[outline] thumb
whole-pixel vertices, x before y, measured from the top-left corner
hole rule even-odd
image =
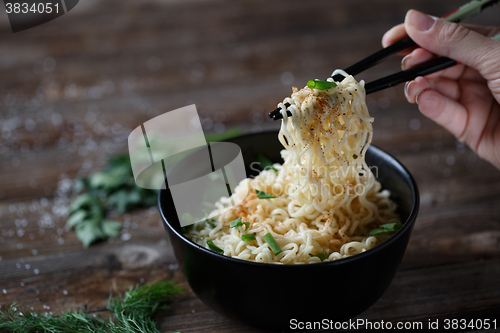
[[[438,55],[448,57],[475,69],[479,71],[487,80],[492,80],[497,79],[500,71],[500,65],[498,61],[500,58],[500,42],[482,35],[456,23],[451,23],[425,14],[415,10],[409,10],[405,19],[405,28],[409,36],[421,47],[429,51]]]

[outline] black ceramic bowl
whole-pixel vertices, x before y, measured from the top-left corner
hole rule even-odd
[[[227,257],[208,250],[190,241],[182,234],[171,196],[168,190],[161,190],[159,197],[159,206],[164,225],[180,266],[191,288],[202,301],[223,316],[254,327],[269,330],[287,331],[291,329],[291,320],[306,322],[326,320],[344,321],[354,317],[373,305],[382,295],[390,284],[404,254],[419,209],[419,196],[416,183],[407,170],[395,159],[383,151],[373,146],[367,151],[366,159],[368,166],[377,166],[378,178],[384,188],[391,191],[391,197],[398,205],[398,211],[404,226],[386,242],[366,252],[336,261],[305,265],[280,265],[257,263]],[[282,148],[275,131],[242,136],[227,141],[240,145],[249,176],[255,175],[249,167],[259,152],[276,162],[282,162],[279,152]],[[189,157],[180,163],[183,170],[196,167],[196,157]]]

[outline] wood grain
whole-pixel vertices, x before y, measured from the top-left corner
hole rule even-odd
[[[37,311],[58,313],[70,309],[82,309],[107,317],[105,306],[109,292],[122,292],[131,285],[148,283],[160,278],[173,278],[185,283],[163,229],[157,209],[141,210],[113,218],[125,224],[121,237],[83,248],[73,232],[65,229],[65,208],[71,200],[71,179],[101,169],[109,155],[127,152],[127,135],[144,121],[171,110],[196,102],[206,134],[237,126],[244,133],[279,128],[279,123],[272,123],[266,116],[282,98],[290,94],[292,85],[301,86],[310,78],[325,78],[336,68],[343,68],[379,49],[381,37],[386,30],[403,20],[407,9],[414,8],[439,16],[457,7],[457,1],[413,0],[409,2],[391,0],[313,1],[279,0],[266,2],[201,0],[145,1],[83,1],[69,13],[47,24],[16,34],[11,32],[5,12],[0,11],[0,223],[0,305],[6,306],[14,302],[26,305]],[[368,105],[374,118],[374,144],[394,155],[412,172],[419,186],[421,197],[420,213],[401,267],[389,289],[377,303],[358,317],[376,321],[421,321],[450,318],[497,318],[500,311],[500,172],[477,156],[443,129],[421,115],[416,107],[407,103],[401,86],[367,96]],[[222,317],[203,304],[188,288],[157,318],[162,332],[258,332]],[[394,57],[359,76],[368,82],[399,69],[400,58]],[[483,25],[498,24],[499,7],[494,7],[471,22]]]

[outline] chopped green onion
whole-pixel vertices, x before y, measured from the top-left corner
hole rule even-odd
[[[215,245],[213,242],[214,241],[210,239],[206,241],[210,249],[211,250],[219,254],[224,254],[224,250],[223,250]]]
[[[240,217],[232,221],[231,222],[230,227],[233,228],[238,226],[242,226],[243,225],[242,221],[242,217]]]
[[[368,235],[368,236],[372,236],[383,233],[388,233],[395,232],[401,229],[403,225],[402,223],[390,223],[388,224],[384,224],[379,226],[379,229],[375,229],[369,232]]]
[[[328,253],[326,250],[322,253],[314,255],[310,254],[308,254],[312,257],[317,257],[322,261],[323,261],[328,258]]]
[[[256,239],[255,235],[253,234],[245,234],[241,236],[241,239],[244,241],[251,241]]]
[[[262,191],[256,190],[255,191],[259,199],[266,199],[275,198],[277,197],[273,195]]]
[[[334,82],[317,80],[309,80],[307,83],[307,87],[311,89],[315,89],[326,90],[337,86],[338,85]]]
[[[232,221],[231,222],[230,227],[233,228],[240,226],[241,226],[245,225],[246,229],[245,227],[244,230],[248,230],[250,226],[250,222],[242,222],[242,217],[240,217]]]
[[[272,162],[264,155],[260,153],[257,156],[257,162],[259,162],[262,169],[262,170],[271,169],[275,171],[276,172],[278,172],[278,170],[274,167]]]
[[[271,234],[272,233],[267,233],[267,234],[263,236],[263,238],[269,246],[275,255],[277,255],[282,252],[282,251],[280,247],[274,238]]]
[[[205,221],[210,227],[215,228],[215,225],[211,220],[207,219]]]

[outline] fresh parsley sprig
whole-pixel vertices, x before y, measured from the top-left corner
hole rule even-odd
[[[83,311],[76,311],[64,313],[58,316],[46,315],[28,310],[24,307],[13,304],[5,311],[0,310],[0,332],[28,333],[37,332],[49,332],[72,333],[76,332],[87,333],[120,333],[124,332],[133,333],[160,333],[153,318],[158,311],[167,308],[167,303],[171,301],[175,295],[185,289],[176,282],[171,280],[158,280],[142,287],[138,286],[132,287],[122,295],[114,296],[110,294],[107,309],[113,313],[113,318],[107,321],[99,317],[94,317]]]
[[[74,228],[78,239],[87,247],[94,242],[109,237],[119,237],[121,228],[121,223],[107,219],[108,214],[113,211],[121,214],[138,207],[150,207],[156,205],[157,191],[140,188],[135,184],[131,167],[130,160],[128,155],[111,156],[105,169],[91,174],[87,177],[76,180],[74,184],[74,192],[80,193],[69,207],[69,217],[66,224],[67,228]]]
[[[135,185],[129,155],[118,155],[110,158],[105,169],[91,174],[85,178],[77,179],[74,184],[74,192],[80,194],[70,207],[68,220],[66,224],[68,228],[75,228],[76,235],[85,247],[99,240],[119,236],[121,228],[121,223],[106,219],[110,212],[115,212],[121,214],[140,207],[150,207],[156,205],[158,196],[156,190],[143,189]],[[210,134],[206,136],[207,141],[212,142],[220,141],[241,135],[241,131],[237,128],[232,128],[222,133]]]

